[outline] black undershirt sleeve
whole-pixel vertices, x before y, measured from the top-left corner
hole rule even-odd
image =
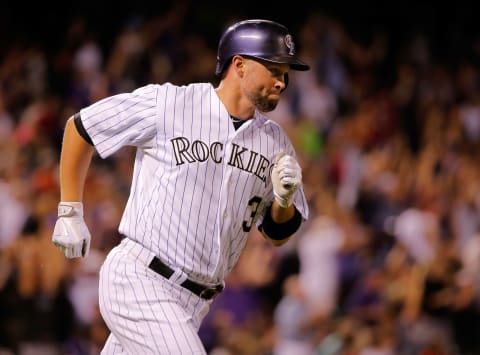
[[[94,145],[93,142],[85,129],[81,119],[80,113],[76,113],[74,116],[74,120],[75,126],[79,134],[84,138],[87,143],[93,146]]]
[[[267,210],[264,219],[262,223],[259,227],[259,230],[264,232],[270,239],[277,240],[282,240],[287,238],[294,234],[298,229],[301,225],[302,217],[299,211],[295,207],[295,213],[293,217],[289,220],[283,223],[277,223],[272,219],[271,214],[271,205]]]

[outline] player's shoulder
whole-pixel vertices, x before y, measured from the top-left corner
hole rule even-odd
[[[156,84],[149,84],[139,87],[132,91],[133,94],[142,94],[147,92],[156,91],[160,85]]]
[[[213,90],[213,87],[211,83],[198,82],[194,82],[186,85],[179,86],[178,88],[187,92],[193,92],[197,93],[202,92],[209,92]]]
[[[212,88],[212,84],[207,82],[197,82],[186,84],[181,85],[170,82],[164,82],[166,83],[158,84],[149,84],[137,89],[138,90],[148,90],[166,88],[170,88],[168,89],[174,88],[178,90],[194,90],[203,89],[208,90]]]
[[[202,91],[208,91],[212,90],[212,85],[209,83],[192,83],[183,85],[179,85],[171,82],[166,82],[161,84],[156,84],[154,83],[145,85],[136,89],[132,92],[134,95],[147,96],[158,96],[158,94],[167,93],[173,91],[177,94],[186,93],[194,91],[197,92]]]
[[[264,114],[258,111],[256,111],[255,116],[256,121],[263,126],[275,129],[281,131],[281,132],[285,132],[283,127],[277,122],[269,118]]]

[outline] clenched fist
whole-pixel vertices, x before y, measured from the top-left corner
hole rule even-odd
[[[275,199],[281,207],[286,208],[292,204],[293,195],[297,190],[301,183],[302,177],[301,169],[296,159],[291,156],[284,153],[279,153],[276,157],[271,176]]]
[[[67,258],[85,257],[89,254],[91,236],[83,218],[83,204],[80,202],[60,202],[58,206],[58,218],[55,225],[52,238],[52,242],[64,253]]]

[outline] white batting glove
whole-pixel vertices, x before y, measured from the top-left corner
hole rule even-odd
[[[83,218],[83,204],[80,202],[60,202],[58,206],[58,218],[55,225],[52,238],[53,244],[62,250],[62,251],[67,258],[87,257],[89,252],[91,236]]]
[[[279,153],[276,157],[271,176],[275,200],[281,207],[286,208],[292,204],[294,194],[300,186],[302,179],[302,174],[301,169],[297,161],[291,156],[284,153]]]

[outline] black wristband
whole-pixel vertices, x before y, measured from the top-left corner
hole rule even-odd
[[[262,223],[259,227],[259,230],[264,232],[270,239],[277,240],[282,240],[287,238],[294,234],[298,229],[301,225],[302,217],[299,211],[295,207],[295,213],[293,217],[289,220],[283,223],[277,223],[272,219],[271,214],[271,205],[267,210],[264,219]]]
[[[85,129],[85,128],[81,119],[81,117],[79,113],[76,113],[74,116],[74,120],[75,126],[79,134],[84,138],[87,143],[93,146],[94,145],[92,140]]]

